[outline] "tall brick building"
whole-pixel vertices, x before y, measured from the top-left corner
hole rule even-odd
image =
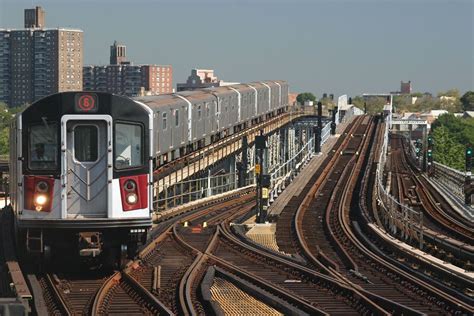
[[[172,67],[168,65],[134,65],[126,59],[126,46],[119,44],[115,41],[110,48],[110,65],[101,66],[93,65],[83,67],[83,87],[84,91],[90,91],[109,92],[121,95],[131,96],[164,94],[173,92],[172,75]]]
[[[400,93],[403,94],[411,94],[412,92],[412,86],[411,81],[405,82],[401,81],[400,88]]]
[[[11,106],[19,106],[31,103],[36,100],[56,92],[82,90],[83,40],[83,30],[59,28],[44,28],[45,11],[40,7],[33,9],[25,9],[25,29],[0,29],[0,72],[0,101],[4,102]]]

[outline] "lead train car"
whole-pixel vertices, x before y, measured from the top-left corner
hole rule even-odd
[[[34,103],[18,116],[11,129],[11,184],[12,205],[16,214],[19,242],[28,252],[40,254],[49,258],[57,249],[74,251],[83,257],[120,258],[133,255],[137,245],[145,241],[147,232],[151,225],[153,171],[161,165],[192,151],[210,144],[217,140],[263,121],[285,110],[288,105],[288,84],[283,81],[265,81],[223,87],[183,92],[176,94],[142,97],[132,99],[105,93],[64,92],[49,96]]]
[[[52,95],[37,101],[17,116],[11,130],[11,182],[12,206],[15,212],[19,246],[31,254],[36,254],[49,258],[59,250],[63,255],[69,251],[87,258],[96,257],[117,262],[117,258],[125,259],[127,255],[133,254],[137,246],[146,240],[147,231],[151,226],[151,181],[152,161],[151,157],[152,137],[152,114],[149,108],[131,99],[106,93],[84,93],[66,92]]]

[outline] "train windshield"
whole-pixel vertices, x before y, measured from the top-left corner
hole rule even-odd
[[[138,167],[143,165],[143,152],[142,139],[143,137],[142,126],[134,124],[118,123],[115,126],[115,156],[114,160],[116,169],[124,169]]]
[[[34,125],[30,127],[29,140],[29,168],[39,170],[48,170],[57,169],[58,165],[58,150],[57,127],[56,123],[52,123],[46,124]]]

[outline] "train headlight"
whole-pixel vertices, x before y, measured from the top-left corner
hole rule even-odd
[[[42,193],[44,193],[48,191],[49,187],[48,183],[45,181],[39,181],[36,185],[36,191]]]
[[[35,204],[38,206],[43,206],[47,203],[48,199],[46,195],[40,194],[41,195],[37,195],[35,199]]]
[[[133,193],[131,193],[127,195],[126,198],[127,203],[131,205],[136,204],[138,200],[138,198],[137,194]]]

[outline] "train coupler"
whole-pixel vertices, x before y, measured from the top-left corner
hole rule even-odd
[[[26,248],[29,253],[42,253],[43,251],[44,240],[43,239],[43,229],[28,228],[26,234]]]

